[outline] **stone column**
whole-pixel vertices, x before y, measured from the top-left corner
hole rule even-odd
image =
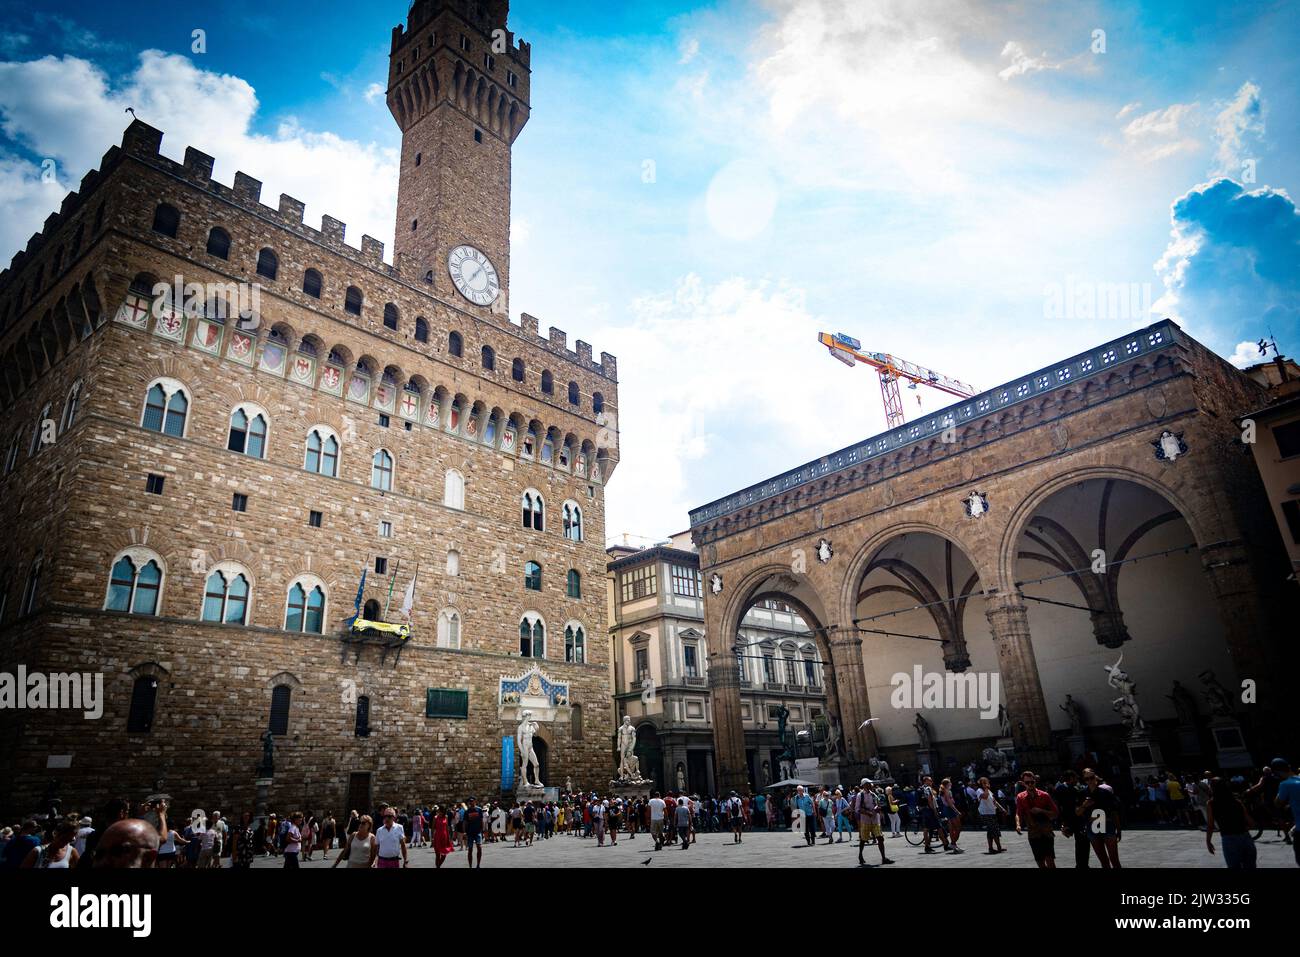
[[[998,654],[999,668],[1018,761],[1021,767],[1039,772],[1055,769],[1060,761],[1051,744],[1050,721],[1043,694],[1028,624],[1027,607],[1019,591],[1009,595],[996,595],[989,598],[986,615],[989,620]]]
[[[860,728],[861,723],[871,716],[862,657],[862,641],[856,631],[832,626],[827,629],[831,658],[829,665],[833,667],[838,698],[837,706],[849,762],[853,766],[865,765],[867,759],[877,752],[877,744],[874,727]]]
[[[714,753],[717,764],[716,779],[719,792],[726,793],[733,790],[743,794],[749,791],[744,732],[741,709],[739,665],[731,648],[724,646],[721,650],[711,649],[709,656],[709,681],[714,741]]]

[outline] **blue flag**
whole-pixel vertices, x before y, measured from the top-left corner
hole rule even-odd
[[[359,617],[362,603],[368,566],[368,564],[363,566],[363,570],[354,604],[354,610],[357,617]]]

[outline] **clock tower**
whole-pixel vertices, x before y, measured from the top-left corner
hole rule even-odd
[[[406,25],[393,28],[387,103],[403,134],[394,249],[403,266],[430,283],[436,296],[471,312],[507,315],[512,144],[530,116],[530,44],[516,40],[507,27],[509,0],[415,0]]]

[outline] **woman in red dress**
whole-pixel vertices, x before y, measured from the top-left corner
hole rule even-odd
[[[450,835],[448,819],[446,811],[439,806],[435,810],[433,844],[433,848],[435,852],[436,867],[440,869],[447,857],[454,849]]]

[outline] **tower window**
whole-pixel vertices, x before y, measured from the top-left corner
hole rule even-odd
[[[307,269],[304,274],[302,290],[307,295],[317,299],[321,298],[322,292],[322,276],[316,269]]]
[[[223,260],[228,260],[231,241],[229,234],[219,227],[214,227],[209,234],[206,247],[208,254]]]
[[[418,219],[412,219],[411,230],[413,232],[418,230]]]
[[[512,364],[512,377],[513,381],[521,383],[525,380],[525,368],[523,360],[516,358]]]
[[[462,51],[468,52],[471,48],[470,42],[466,35],[462,34],[460,36],[460,47]]]
[[[151,473],[147,475],[146,490],[147,494],[162,495],[165,480],[163,476]]]
[[[424,281],[429,284],[432,284],[434,281],[434,275],[432,269],[426,272],[424,277]]]
[[[414,164],[417,168],[422,164],[422,153],[416,153]]]
[[[247,495],[239,493],[234,493],[232,501],[232,509],[237,512],[247,512]]]
[[[323,512],[312,510],[309,515],[309,523],[310,527],[320,528],[322,526],[323,516]]]
[[[268,248],[264,248],[259,253],[256,270],[258,275],[272,280],[276,279],[278,271],[278,258],[274,252]]]
[[[491,54],[485,53],[484,56],[484,66],[487,71],[492,71],[495,66],[495,59]]]
[[[459,358],[463,356],[463,341],[461,335],[454,331],[449,333],[448,342],[448,349],[449,355]]]
[[[517,75],[511,71],[507,71],[507,85],[514,89],[517,85]]]
[[[481,362],[483,370],[491,371],[495,371],[495,354],[493,349],[489,346],[484,345],[481,351]]]
[[[414,338],[420,342],[428,342],[428,326],[426,320],[418,316],[415,323]]]
[[[399,318],[399,313],[397,308],[392,302],[385,305],[383,316],[383,324],[387,329],[395,330],[398,328]]]
[[[554,391],[554,386],[552,373],[548,370],[543,370],[541,377],[541,388],[543,393],[547,395],[553,395]]]
[[[349,286],[346,292],[345,299],[345,311],[350,314],[359,316],[361,313],[363,298],[361,291],[356,286]]]
[[[156,209],[152,227],[154,231],[172,238],[176,238],[180,219],[180,212],[174,207],[167,204],[160,204]]]
[[[482,131],[476,128],[474,132],[474,136],[475,142],[480,143],[482,142]]]

